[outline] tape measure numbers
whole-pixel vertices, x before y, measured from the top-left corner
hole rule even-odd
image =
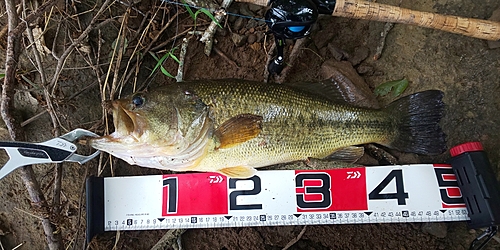
[[[104,231],[127,230],[137,230],[258,226],[338,224],[414,222],[459,221],[469,220],[467,210],[451,166],[442,164],[426,164],[422,165],[385,166],[324,170],[282,170],[258,171],[258,174],[248,179],[234,179],[215,173],[202,173],[103,178],[91,177],[87,182],[87,240]]]

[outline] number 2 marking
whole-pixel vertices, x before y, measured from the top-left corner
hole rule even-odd
[[[402,171],[401,168],[397,170],[392,170],[377,187],[374,188],[372,192],[370,192],[369,197],[370,200],[396,199],[398,200],[398,205],[406,205],[406,201],[409,197],[408,193],[404,191],[404,187]],[[396,185],[396,193],[386,193],[380,194],[394,178],[395,179]]]
[[[236,189],[236,182],[239,181],[249,180],[253,182],[253,189],[251,190],[236,190],[231,192],[229,196],[230,208],[230,210],[247,210],[262,209],[262,204],[245,204],[241,205],[237,204],[237,197],[239,196],[250,195],[256,195],[260,193],[261,191],[261,181],[260,177],[256,175],[248,179],[229,179],[229,189]]]

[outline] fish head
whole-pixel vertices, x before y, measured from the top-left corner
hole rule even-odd
[[[104,151],[133,164],[138,164],[137,159],[141,158],[186,156],[200,151],[202,146],[206,144],[206,140],[212,128],[212,123],[208,114],[209,108],[193,93],[175,86],[171,88],[164,88],[154,91],[136,93],[126,98],[110,101],[105,104],[112,114],[115,131],[111,134],[90,140],[90,145],[96,149]]]

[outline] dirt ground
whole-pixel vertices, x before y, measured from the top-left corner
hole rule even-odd
[[[410,82],[405,94],[430,89],[439,89],[445,93],[446,113],[442,123],[449,147],[468,141],[481,141],[497,174],[500,169],[500,117],[498,113],[500,106],[500,49],[489,49],[486,41],[397,23],[387,37],[385,48],[379,61],[373,59],[385,23],[323,16],[319,18],[313,34],[307,38],[305,47],[300,50],[300,55],[287,77],[287,81],[309,81],[322,80],[319,71],[323,62],[334,57],[331,48],[340,49],[350,56],[364,59],[355,66],[372,89],[383,82],[405,78]],[[101,100],[110,97],[101,95],[112,54],[112,49],[119,33],[121,23],[125,23],[126,49],[123,53],[121,67],[125,66],[129,58],[137,58],[140,53],[132,52],[144,29],[142,13],[158,13],[138,48],[142,52],[176,11],[180,15],[154,44],[153,47],[192,27],[193,21],[181,7],[152,0],[140,0],[133,3],[134,9],[128,10],[125,4],[115,3],[99,21],[103,24],[92,31],[87,39],[68,58],[54,91],[53,96],[61,128],[65,132],[75,128],[86,128],[103,135],[105,126]],[[291,249],[467,249],[471,241],[483,231],[468,229],[464,222],[426,224],[424,223],[308,226],[303,236]],[[265,47],[268,51],[273,39],[264,37],[265,27],[262,23],[241,18],[229,17],[225,22],[225,29],[217,32],[215,47],[238,65],[233,64],[214,52],[208,57],[203,54],[203,45],[194,38],[190,39],[185,63],[184,80],[234,78],[262,81],[267,57]],[[84,181],[87,176],[94,175],[103,167],[101,176],[159,174],[160,171],[131,166],[114,159],[112,169],[106,155],[101,162],[97,159],[83,165],[65,163],[62,191],[62,213],[52,218],[61,230],[66,248],[85,249],[85,218]],[[47,245],[42,227],[18,173],[15,172],[0,181],[0,242],[4,249],[10,249],[22,243],[21,249],[46,249]],[[267,227],[187,230],[182,236],[183,249],[281,249],[301,232],[302,226],[288,227]],[[58,10],[50,18],[41,19],[37,26],[45,31],[44,37],[49,53],[43,57],[43,64],[49,75],[54,71],[56,60],[50,53],[59,55],[75,37],[79,35],[93,17],[95,1],[58,2]],[[40,77],[33,64],[33,57],[29,49],[24,49],[20,60],[16,108],[26,120],[44,111],[46,102],[40,92]],[[400,6],[417,10],[484,19],[489,18],[500,5],[497,0],[412,0],[403,0]],[[148,231],[121,232],[118,240],[115,232],[109,232],[98,236],[88,247],[92,249],[151,249],[166,231]],[[147,53],[140,65],[133,61],[127,71],[121,70],[118,77],[126,76],[132,70],[131,78],[123,85],[122,96],[131,93],[135,85],[142,86],[156,63]],[[46,112],[24,127],[30,141],[42,141],[53,137],[50,117]],[[54,168],[48,165],[33,166],[49,202],[51,197]],[[449,157],[448,153],[433,157],[396,153],[400,163],[444,163]],[[234,4],[227,11],[262,16],[263,9]],[[184,34],[155,51],[160,57],[175,46],[180,46]],[[151,87],[171,83],[176,80],[157,74]],[[177,63],[170,58],[164,64],[165,69],[175,75]],[[236,45],[232,38],[234,32],[245,36],[246,42]],[[198,29],[204,29],[209,19],[199,15]],[[500,244],[494,240],[488,245],[488,249],[499,249]],[[380,103],[387,103],[394,98],[390,95],[380,99]],[[397,0],[384,0],[377,2],[398,5]],[[6,19],[2,6],[0,23],[5,25]],[[122,22],[124,13],[129,13],[127,22]],[[5,40],[1,40],[3,56],[5,53]],[[362,54],[367,48],[369,52],[367,58]],[[24,38],[24,48],[30,43]],[[81,151],[88,155],[90,149]],[[110,83],[105,92],[108,96]],[[113,68],[109,80],[113,79]],[[2,65],[5,59],[0,57]]]

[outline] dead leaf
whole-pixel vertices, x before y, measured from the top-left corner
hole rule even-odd
[[[260,51],[262,47],[262,44],[260,43],[255,43],[248,45],[255,51]]]

